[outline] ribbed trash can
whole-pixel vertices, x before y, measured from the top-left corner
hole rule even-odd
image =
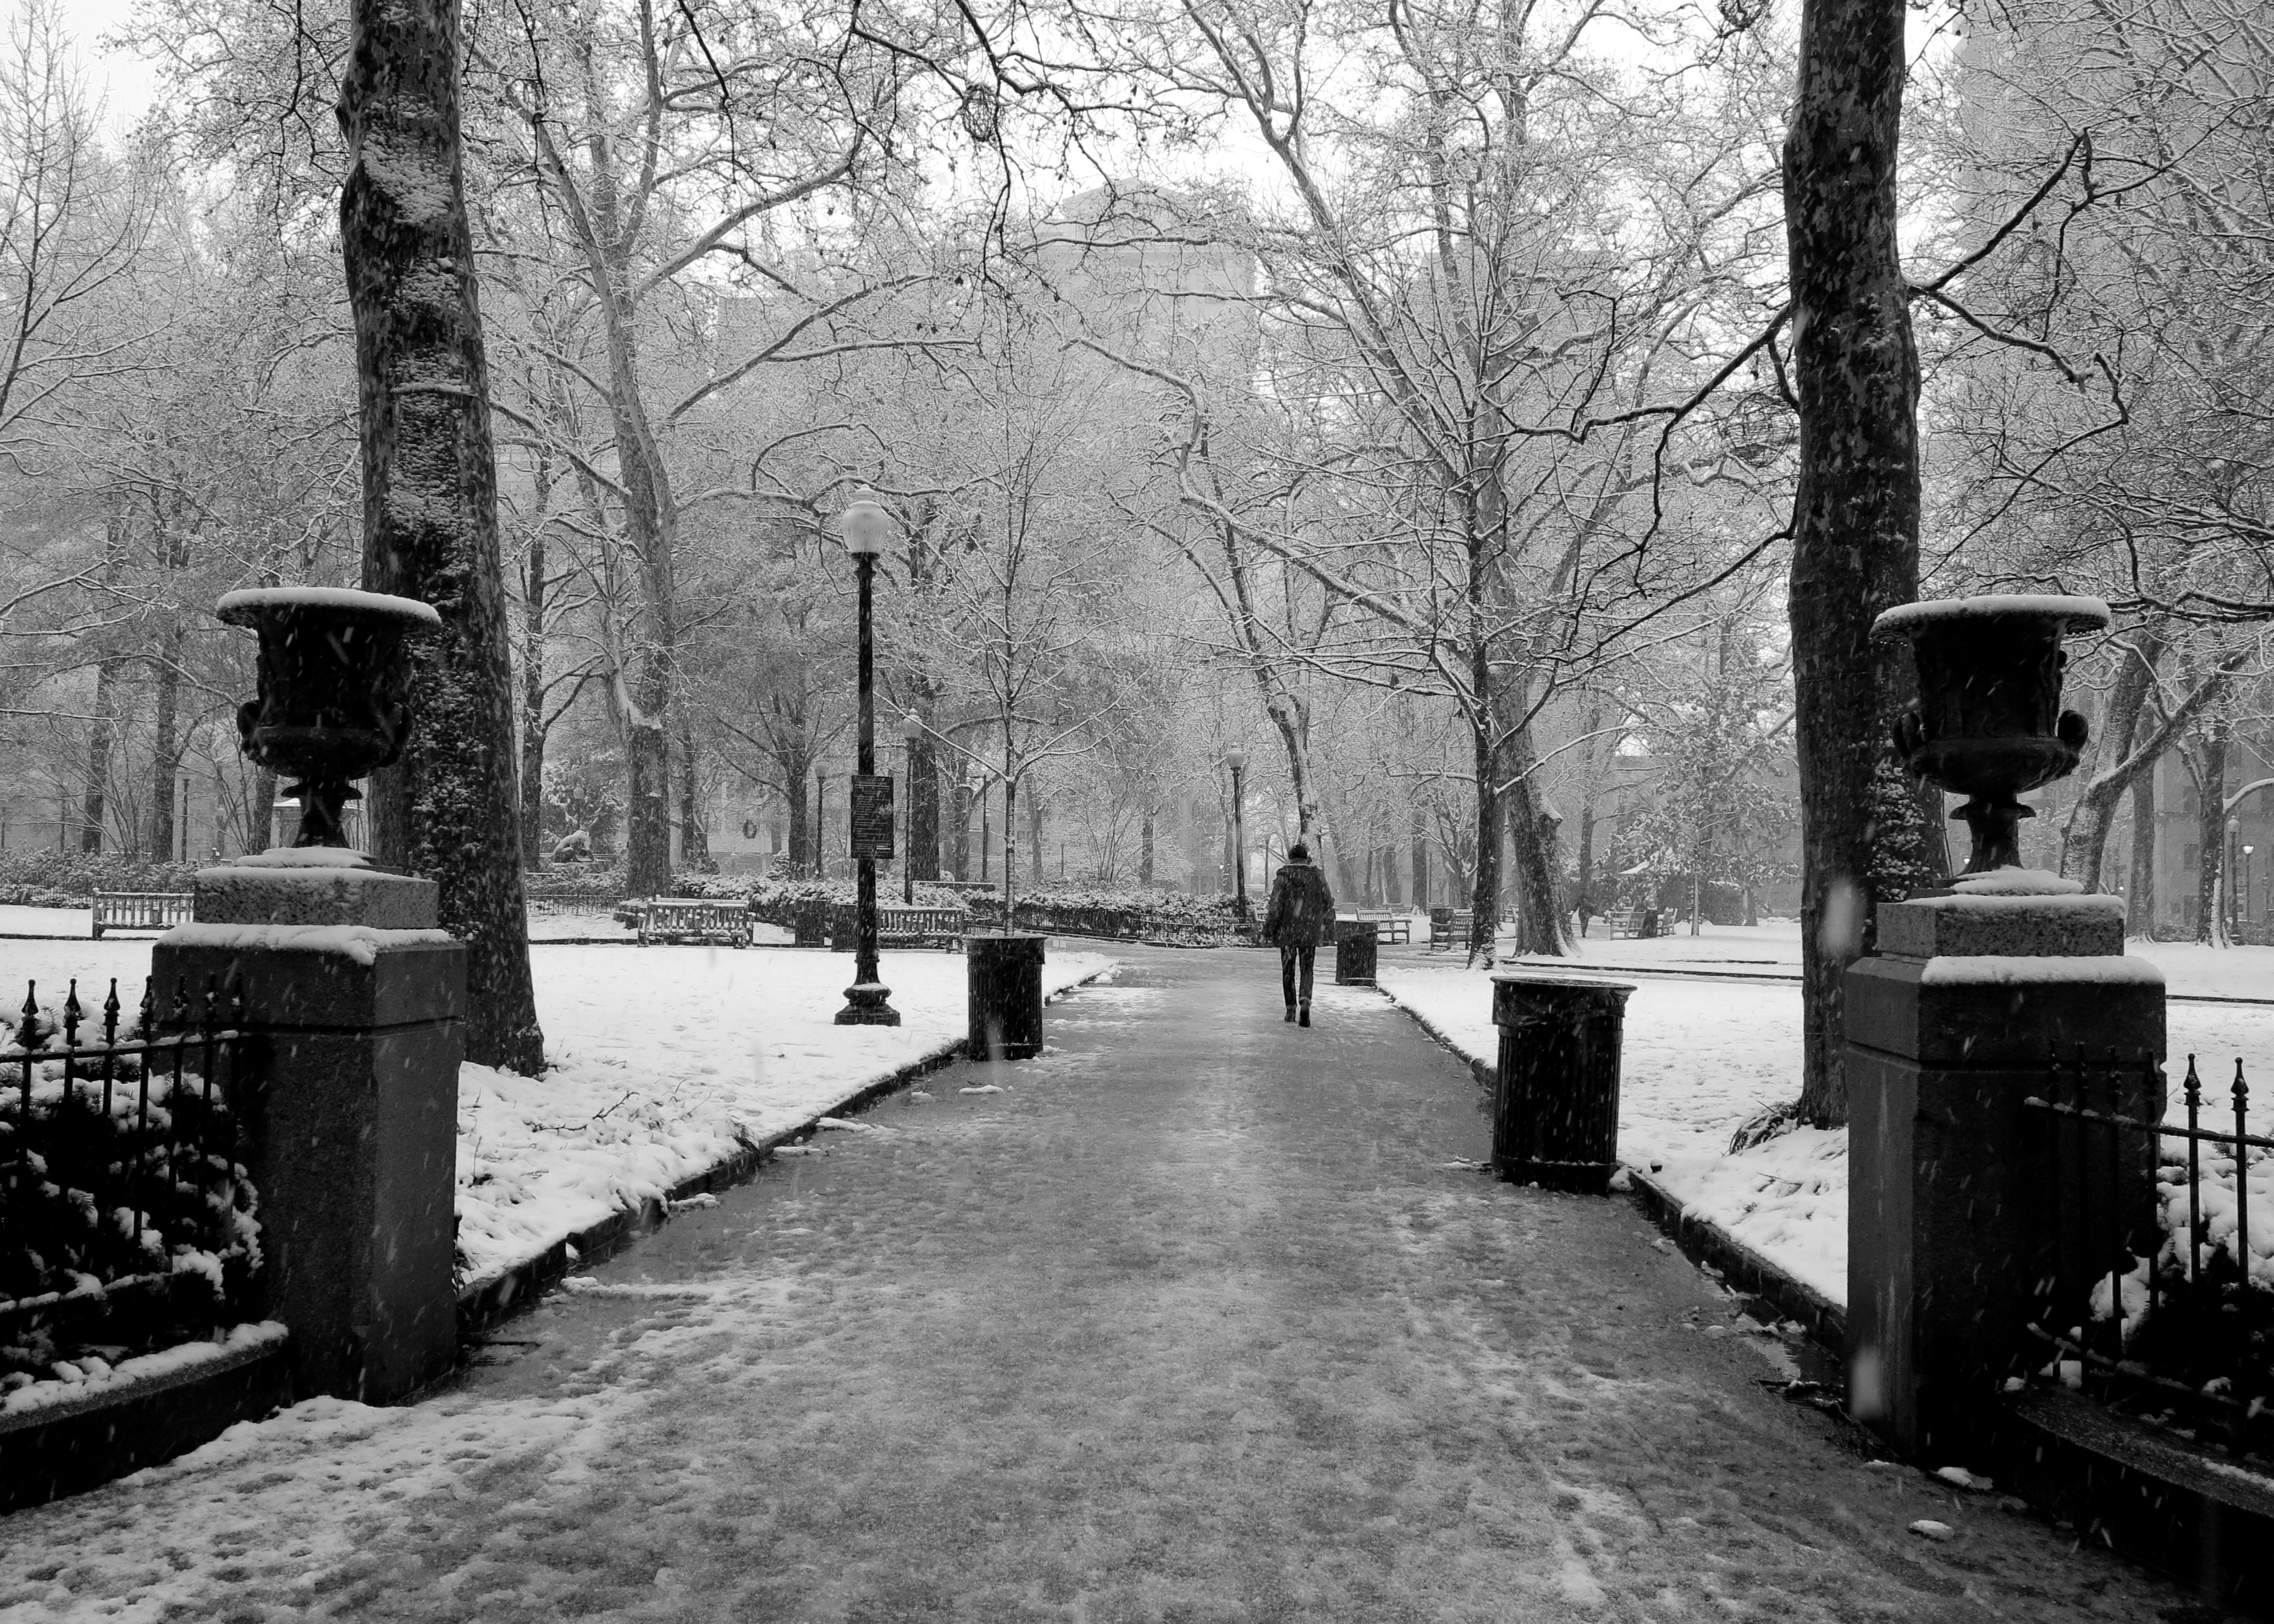
[[[1375,985],[1378,941],[1377,929],[1374,921],[1337,920],[1333,979],[1337,985]]]
[[[1039,1054],[1043,1046],[1043,1003],[1042,978],[1046,937],[1030,934],[975,935],[966,938],[968,993],[968,1055],[974,1060],[1030,1058]]]
[[[1501,1030],[1495,1095],[1493,1163],[1503,1178],[1561,1191],[1605,1194],[1615,1167],[1623,1005],[1632,985],[1572,977],[1505,974],[1494,976],[1494,1020]]]

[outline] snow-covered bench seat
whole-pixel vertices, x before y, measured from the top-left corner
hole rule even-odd
[[[1468,942],[1473,916],[1473,910],[1432,909],[1430,921],[1429,951],[1437,951],[1465,947]]]
[[[191,921],[192,915],[192,894],[188,892],[109,892],[96,891],[92,893],[92,936],[101,940],[106,929],[165,929]]]
[[[1409,915],[1399,910],[1359,908],[1351,916],[1360,923],[1372,922],[1375,927],[1377,943],[1409,944],[1412,921]]]
[[[690,898],[650,898],[638,903],[638,942],[644,946],[657,941],[679,942],[722,937],[737,949],[749,945],[753,938],[752,919],[746,902]]]

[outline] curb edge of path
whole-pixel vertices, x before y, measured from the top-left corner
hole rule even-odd
[[[962,1057],[967,1040],[959,1037],[925,1052],[895,1070],[870,1080],[802,1121],[758,1139],[744,1140],[737,1150],[674,1183],[661,1198],[651,1197],[554,1241],[542,1250],[461,1289],[456,1297],[457,1336],[463,1345],[530,1304],[574,1269],[603,1260],[668,1221],[671,1205],[750,1181],[783,1144],[811,1137],[821,1116],[855,1114]],[[1123,967],[1115,960],[1043,998],[1046,1005]]]
[[[1711,1268],[1718,1278],[1772,1304],[1785,1317],[1806,1327],[1810,1338],[1829,1352],[1844,1357],[1846,1336],[1845,1309],[1709,1219],[1694,1214],[1646,1169],[1622,1161],[1630,1181],[1633,1201],[1695,1263]],[[1478,1086],[1490,1091],[1496,1084],[1496,1067],[1464,1053],[1447,1034],[1426,1017],[1377,985],[1375,990],[1457,1059],[1464,1060]]]

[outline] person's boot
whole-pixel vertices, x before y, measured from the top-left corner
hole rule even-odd
[[[1306,1000],[1299,1005],[1299,1026],[1307,1027],[1311,1025],[1309,1001]]]
[[[1291,1004],[1286,1006],[1284,1018],[1284,1021],[1291,1023],[1296,1022],[1297,1017],[1297,1007]]]

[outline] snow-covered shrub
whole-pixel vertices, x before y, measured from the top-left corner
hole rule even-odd
[[[0,853],[0,902],[16,906],[86,906],[93,891],[188,891],[194,874],[207,863],[158,861],[113,853],[33,851]]]
[[[1126,939],[1222,940],[1241,931],[1234,897],[1199,896],[1180,892],[1109,891],[1055,887],[1017,896],[1013,906],[1014,929],[1098,936]],[[998,895],[979,894],[969,899],[974,916],[991,925],[998,925],[1003,914]]]

